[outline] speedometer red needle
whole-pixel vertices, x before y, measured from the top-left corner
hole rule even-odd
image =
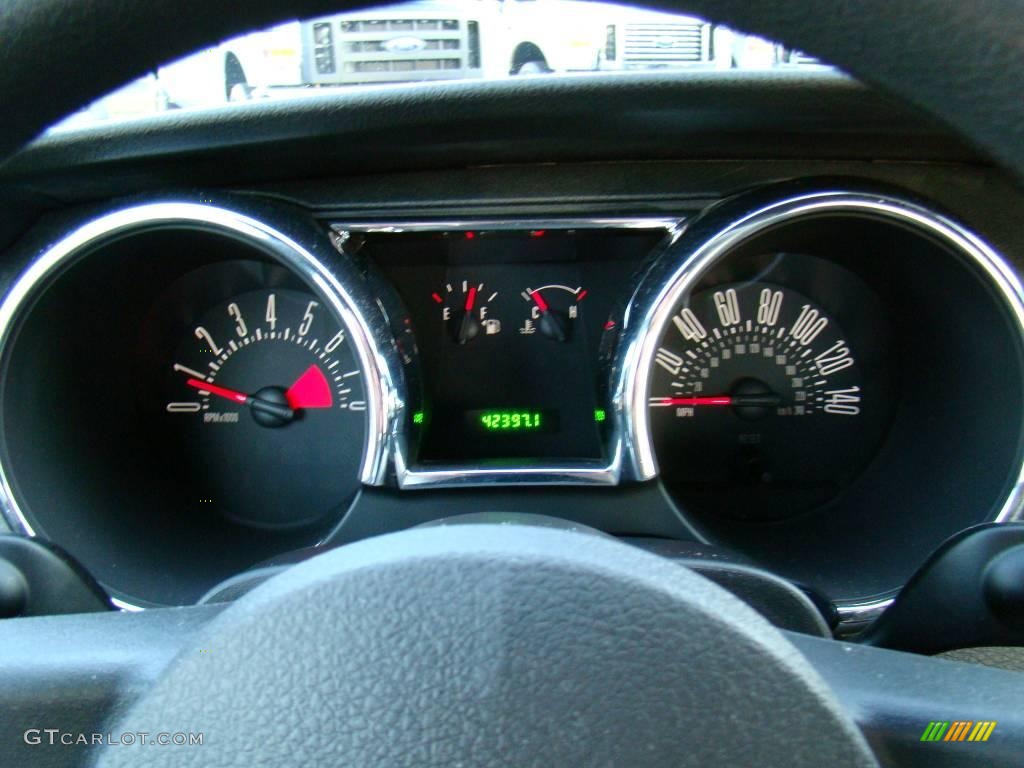
[[[675,406],[730,406],[734,404],[734,398],[730,396],[706,396],[702,397],[659,397],[651,398],[650,403],[651,406],[662,406],[666,407]]]
[[[468,291],[466,300],[465,305],[465,310],[467,313],[473,310],[477,293],[477,287],[470,287]]]

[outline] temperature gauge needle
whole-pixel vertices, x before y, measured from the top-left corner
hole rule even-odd
[[[528,292],[535,304],[540,315],[538,327],[543,334],[559,342],[565,342],[567,338],[566,328],[557,313],[553,312],[539,290]]]
[[[283,420],[290,420],[294,418],[296,412],[289,405],[276,403],[251,395],[212,384],[198,379],[191,378],[186,381],[189,386],[252,408],[255,411],[259,411]]]

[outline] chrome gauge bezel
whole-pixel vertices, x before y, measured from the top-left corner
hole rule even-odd
[[[355,265],[332,249],[325,232],[293,211],[279,211],[274,207],[231,199],[217,200],[207,197],[197,202],[185,199],[163,200],[118,208],[82,222],[30,261],[25,269],[13,283],[0,307],[0,360],[6,360],[21,320],[44,290],[71,265],[106,244],[130,235],[163,228],[191,228],[236,238],[267,254],[311,286],[344,324],[362,370],[366,401],[367,433],[358,479],[365,485],[383,485],[387,478],[390,454],[404,400],[401,391],[401,367],[390,341],[390,329],[377,308],[376,297],[363,287],[366,280]],[[0,462],[0,510],[13,530],[32,536],[38,535],[12,489],[8,468]]]
[[[639,481],[653,480],[659,473],[647,405],[650,395],[650,371],[660,339],[675,308],[714,266],[751,238],[782,225],[820,215],[862,215],[892,222],[933,238],[972,265],[986,277],[1004,303],[1024,346],[1024,288],[1014,270],[988,242],[957,222],[922,205],[894,196],[861,191],[832,189],[803,192],[756,203],[738,215],[734,208],[728,218],[713,209],[691,225],[695,228],[688,233],[698,243],[683,258],[671,251],[665,254],[643,278],[629,304],[623,324],[619,350],[619,365],[613,387],[612,407],[626,437],[625,474]],[[872,598],[837,601],[841,625],[848,631],[867,624],[887,608],[893,598],[889,595]],[[993,521],[1000,522],[1019,520],[1024,512],[1024,463]]]
[[[456,463],[423,467],[411,461],[412,452],[404,435],[394,441],[394,466],[396,484],[403,490],[424,489],[514,486],[616,486],[622,480],[627,437],[621,428],[622,420],[614,419],[605,447],[605,460],[590,460],[547,462],[510,462],[497,469]],[[455,232],[487,230],[502,231],[533,230],[608,229],[630,229],[661,230],[665,232],[667,242],[673,240],[682,227],[681,218],[635,217],[473,219],[429,220],[332,221],[331,230],[341,238],[342,245],[352,234],[420,232]]]

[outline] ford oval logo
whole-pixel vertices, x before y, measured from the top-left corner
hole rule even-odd
[[[389,53],[408,53],[421,51],[426,48],[426,41],[415,37],[408,36],[390,39],[382,45]]]

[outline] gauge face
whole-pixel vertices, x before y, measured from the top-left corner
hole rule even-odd
[[[431,294],[431,298],[440,308],[441,315],[448,337],[457,344],[464,345],[479,337],[499,335],[502,328],[500,320],[492,316],[492,304],[498,296],[498,292],[491,290],[482,282],[476,283],[465,280],[452,282],[447,282],[442,289]]]
[[[240,294],[204,312],[182,335],[173,361],[168,364],[162,413],[190,470],[202,502],[215,512],[242,524],[282,529],[317,522],[348,500],[355,488],[367,430],[361,371],[347,339],[347,333],[313,295],[298,290],[264,289]]]
[[[744,517],[772,517],[800,513],[823,503],[852,481],[869,461],[885,426],[885,393],[872,386],[859,361],[859,352],[838,320],[815,301],[790,288],[766,282],[722,284],[697,294],[689,304],[676,308],[662,336],[651,369],[649,406],[652,432],[663,476],[672,484],[685,489],[686,500],[697,508]]]
[[[522,298],[528,304],[527,315],[520,329],[520,333],[564,343],[570,340],[575,325],[580,313],[580,303],[586,296],[588,292],[580,286],[574,287],[558,284],[551,284],[536,288],[528,288],[521,293]]]

